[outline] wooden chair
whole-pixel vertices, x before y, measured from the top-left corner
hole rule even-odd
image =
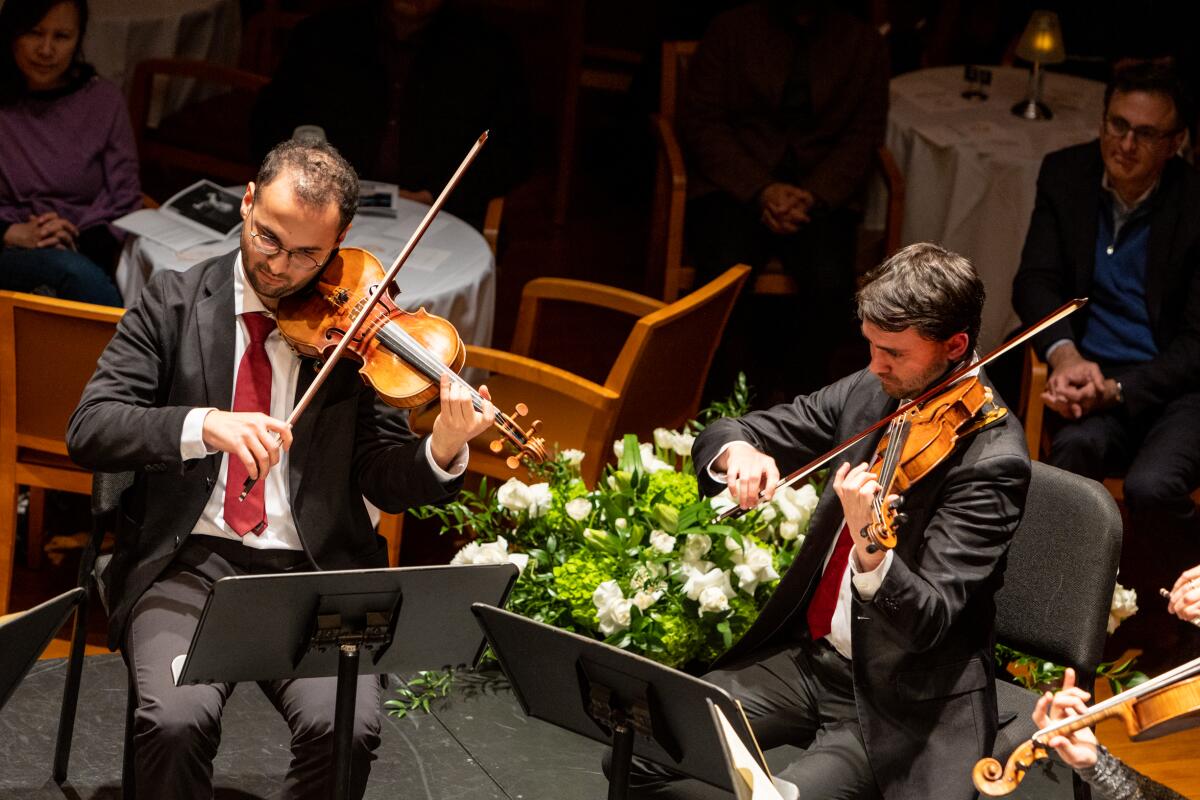
[[[696,415],[704,382],[716,348],[738,294],[749,273],[749,267],[738,265],[689,295],[671,304],[620,289],[579,280],[542,278],[531,281],[524,287],[511,352],[468,345],[467,365],[490,373],[485,382],[504,411],[520,401],[529,405],[531,416],[542,419],[547,446],[582,449],[587,455],[582,466],[583,480],[593,486],[611,456],[613,440],[626,433],[636,433],[643,442],[649,439],[655,427],[677,428]],[[537,337],[548,335],[537,326],[542,309],[552,302],[607,309],[636,319],[603,385],[529,356]],[[497,436],[489,431],[471,443],[470,470],[503,481],[515,474],[505,463],[505,454],[493,454],[488,446]],[[420,431],[429,431],[436,408],[413,415],[413,428]],[[521,469],[515,476],[528,479]]]
[[[244,183],[254,178],[258,165],[250,153],[249,120],[255,97],[270,80],[267,76],[197,60],[171,58],[142,61],[135,68],[130,104],[131,119],[145,183],[159,196],[169,195],[201,176],[225,184]],[[156,101],[177,81],[199,82],[216,93],[206,99],[188,105],[155,123]]]
[[[74,464],[68,457],[65,442],[67,422],[100,355],[115,331],[122,309],[4,291],[0,293],[0,614],[7,610],[14,558],[18,486],[30,486],[29,549],[41,553],[42,520],[33,513],[42,507],[41,493],[45,488],[90,495],[92,474]]]
[[[649,291],[659,293],[668,303],[690,289],[695,281],[694,268],[686,264],[684,249],[684,222],[687,187],[686,165],[675,131],[676,114],[686,79],[687,67],[698,46],[697,41],[667,41],[662,44],[662,65],[660,89],[660,112],[651,116],[651,125],[656,141],[658,154],[654,185],[648,263]],[[876,167],[888,196],[882,247],[883,258],[892,255],[900,247],[900,234],[904,211],[905,181],[894,159],[885,146],[876,151]],[[778,262],[773,262],[753,277],[752,292],[761,295],[795,294],[799,289],[793,277],[782,270]]]

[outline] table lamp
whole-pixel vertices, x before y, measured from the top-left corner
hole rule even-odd
[[[1032,62],[1027,98],[1013,106],[1012,113],[1027,120],[1050,119],[1053,114],[1041,100],[1042,88],[1042,76],[1041,65],[1045,63],[1060,63],[1066,59],[1058,16],[1052,11],[1038,10],[1033,12],[1015,51],[1016,57]]]

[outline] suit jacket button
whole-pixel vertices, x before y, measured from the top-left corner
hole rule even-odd
[[[174,543],[176,547],[179,547],[181,543],[181,538],[183,537],[177,536],[174,539]]]
[[[206,488],[211,491],[215,483],[214,479],[208,476],[205,481]]]

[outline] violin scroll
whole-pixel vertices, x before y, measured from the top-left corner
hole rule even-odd
[[[497,411],[497,417],[505,423],[497,425],[504,438],[493,440],[488,447],[494,454],[500,454],[506,441],[516,449],[517,453],[509,456],[505,461],[509,469],[516,469],[524,457],[537,462],[543,462],[547,456],[543,438],[536,435],[542,423],[540,419],[532,422],[528,429],[522,429],[514,419],[528,415],[528,407],[523,403],[517,402],[513,414],[507,415]]]
[[[1001,797],[1012,793],[1022,781],[1026,773],[1037,760],[1046,758],[1049,754],[1045,747],[1032,740],[1026,740],[1014,750],[1003,767],[997,759],[985,758],[978,761],[972,771],[972,781],[981,795],[989,797]]]

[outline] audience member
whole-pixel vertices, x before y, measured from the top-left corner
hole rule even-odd
[[[142,205],[134,141],[126,105],[117,87],[102,78],[83,60],[82,43],[88,16],[87,0],[7,0],[0,9],[0,155],[0,288],[51,295],[66,299],[120,306],[121,298],[110,277],[119,253],[121,237],[108,223]]]
[[[286,54],[270,85],[260,95],[252,117],[253,148],[260,156],[304,123],[322,127],[329,142],[337,146],[363,177],[397,183],[408,198],[430,203],[482,131],[491,129],[487,145],[448,201],[446,209],[477,226],[481,224],[488,200],[507,193],[526,172],[524,85],[516,53],[498,31],[443,6],[442,0],[372,0],[348,6],[337,5],[302,22],[291,35]]]
[[[688,167],[687,233],[689,256],[699,271],[699,284],[739,261],[760,268],[774,256],[798,279],[802,290],[783,313],[789,321],[785,335],[802,344],[819,334],[827,345],[852,337],[856,224],[876,151],[883,141],[888,102],[888,60],[883,40],[870,26],[823,0],[761,0],[724,12],[713,21],[691,61],[677,124]],[[805,354],[805,364],[788,363],[788,370],[807,392],[825,381],[824,354],[818,345]],[[758,314],[749,331],[751,338],[763,327]]]
[[[1077,772],[1091,787],[1095,800],[1187,800],[1183,796],[1127,766],[1098,742],[1091,728],[1083,728],[1071,733],[1054,735],[1048,743],[1065,763]],[[1075,686],[1075,670],[1067,668],[1063,688],[1057,693],[1046,692],[1038,701],[1033,714],[1033,719],[1039,730],[1061,720],[1087,713],[1090,694]]]

